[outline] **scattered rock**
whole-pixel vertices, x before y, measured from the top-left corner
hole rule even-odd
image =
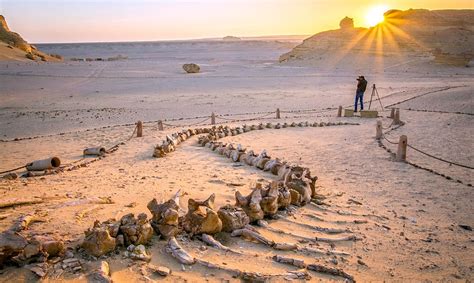
[[[18,178],[18,175],[14,172],[10,172],[12,173],[9,173],[5,175],[2,176],[3,179],[10,180],[14,180]]]
[[[183,65],[183,69],[188,73],[199,73],[200,71],[200,66],[196,65],[198,64],[191,63],[189,64],[185,64]]]
[[[472,231],[472,227],[468,225],[460,224],[459,223],[459,227],[463,229],[468,231]]]
[[[162,266],[156,266],[149,264],[148,267],[148,269],[152,272],[165,277],[171,274],[173,272],[168,267]]]
[[[110,277],[111,274],[109,264],[105,261],[101,261],[99,264],[98,268],[96,268],[93,272],[88,275],[88,282],[101,283],[111,283],[112,281]]]
[[[132,243],[127,249],[126,256],[131,258],[132,259],[136,260],[140,260],[148,262],[151,261],[151,256],[147,251],[145,247],[146,246],[141,245],[135,246]]]
[[[17,233],[10,231],[5,231],[0,234],[0,266],[2,266],[5,262],[13,257],[18,255],[22,253],[24,249],[28,244],[28,241],[24,237]]]
[[[40,263],[38,264],[26,265],[25,268],[31,271],[36,275],[41,278],[45,277],[47,275],[48,265],[44,263]]]

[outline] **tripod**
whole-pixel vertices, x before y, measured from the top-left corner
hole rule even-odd
[[[376,95],[381,107],[381,112],[382,110],[383,112],[384,108],[381,101],[378,91],[375,84],[373,84],[372,91],[369,104],[369,110],[370,110],[374,95]]]

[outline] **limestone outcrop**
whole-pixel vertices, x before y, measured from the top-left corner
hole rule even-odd
[[[321,32],[309,38],[289,52],[280,56],[280,62],[289,62],[328,67],[342,66],[346,68],[352,65],[356,67],[382,61],[400,64],[400,58],[405,58],[406,62],[416,59],[424,58],[438,63],[463,66],[467,65],[474,58],[474,10],[437,10],[411,9],[406,11],[394,10],[387,11],[384,15],[385,21],[373,27],[369,28],[354,27],[352,19],[346,17],[340,23],[340,29]]]
[[[344,18],[340,21],[340,29],[353,29],[354,27],[354,22],[352,18],[346,17]]]
[[[62,60],[61,56],[57,55],[49,55],[42,52],[38,50],[35,46],[30,44],[19,35],[18,33],[11,31],[8,25],[4,16],[0,15],[0,59],[19,60],[51,61],[60,61]]]

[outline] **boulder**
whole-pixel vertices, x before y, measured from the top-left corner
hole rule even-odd
[[[200,66],[196,64],[192,63],[188,64],[184,64],[183,66],[183,69],[188,73],[199,73],[200,71]]]

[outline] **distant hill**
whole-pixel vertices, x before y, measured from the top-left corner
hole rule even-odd
[[[467,66],[474,56],[474,10],[437,10],[411,9],[406,11],[390,10],[385,13],[385,21],[372,28],[360,28],[354,27],[352,19],[345,17],[340,24],[341,29],[321,32],[306,39],[299,45],[289,52],[280,56],[280,62],[285,62],[325,67],[336,67],[369,65],[386,67],[392,65],[423,60],[430,62],[460,66]]]
[[[241,41],[241,38],[233,36],[226,36],[221,40],[226,41]]]
[[[26,41],[17,33],[10,31],[4,16],[0,15],[0,60],[5,60],[26,61],[30,60],[39,61],[60,61],[63,59],[57,55],[49,55],[42,52],[38,50],[35,46],[30,44]]]

